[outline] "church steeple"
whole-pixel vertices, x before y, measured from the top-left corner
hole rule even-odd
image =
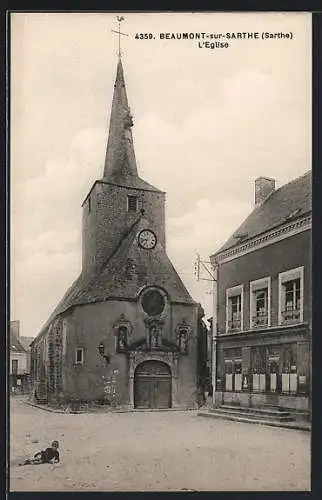
[[[121,57],[119,57],[113,97],[110,121],[108,141],[105,160],[104,171],[104,178],[116,182],[121,182],[126,180],[130,176],[138,176],[131,128],[133,125],[133,121],[128,103]]]

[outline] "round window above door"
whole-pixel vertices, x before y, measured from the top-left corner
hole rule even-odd
[[[144,293],[141,300],[142,307],[145,312],[150,316],[156,316],[162,313],[164,309],[165,305],[165,301],[164,297],[159,290],[155,289],[151,289]]]

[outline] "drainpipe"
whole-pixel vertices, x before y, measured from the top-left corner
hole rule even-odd
[[[212,375],[213,397],[213,407],[217,406],[216,405],[216,401],[217,379],[217,316],[218,294],[218,265],[215,261],[213,264],[213,306],[212,329]]]

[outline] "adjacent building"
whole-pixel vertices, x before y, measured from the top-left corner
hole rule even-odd
[[[64,402],[68,401],[99,402],[132,408],[192,408],[197,404],[198,368],[203,366],[198,357],[204,350],[202,345],[206,335],[200,306],[191,297],[169,259],[166,250],[165,217],[165,193],[139,177],[135,156],[132,133],[133,120],[129,109],[122,63],[119,58],[117,69],[103,177],[93,183],[83,203],[82,254],[82,271],[56,308],[32,345],[32,375],[35,394],[38,400]]]
[[[255,207],[248,217],[222,247],[210,257],[217,276],[215,284],[216,302],[214,317],[214,355],[213,365],[214,405],[231,404],[247,407],[275,406],[289,409],[297,419],[308,419],[310,414],[311,380],[312,272],[311,260],[311,173],[309,172],[276,190],[274,179],[262,177],[255,181]]]
[[[20,394],[28,392],[29,386],[30,362],[30,354],[23,344],[19,332],[19,321],[12,321],[10,324],[10,355],[9,378],[11,393],[16,394]]]

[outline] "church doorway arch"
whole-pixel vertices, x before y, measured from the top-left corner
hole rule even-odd
[[[171,407],[171,368],[165,363],[154,360],[148,360],[138,365],[135,371],[134,378],[134,407],[138,408],[163,409]]]

